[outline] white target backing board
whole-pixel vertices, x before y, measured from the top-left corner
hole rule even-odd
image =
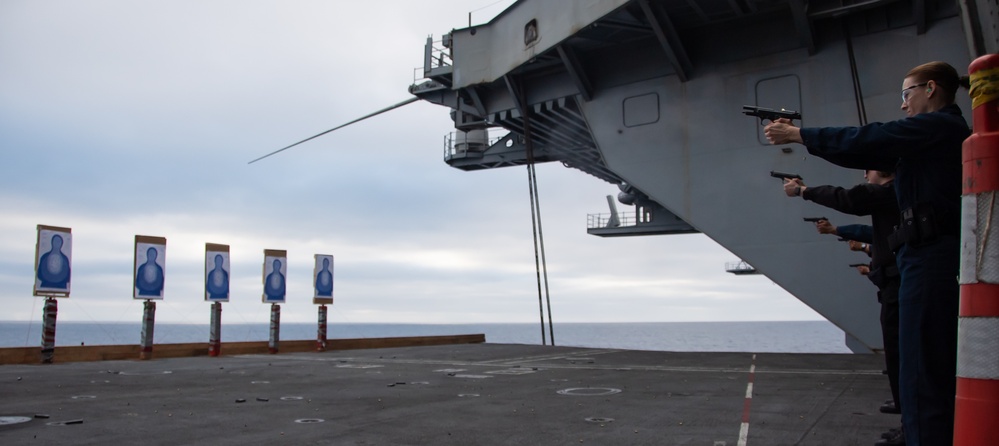
[[[334,264],[334,257],[330,255],[316,254],[313,278],[314,290],[313,304],[333,304],[333,300],[334,282],[333,278]]]
[[[166,238],[135,235],[135,252],[133,272],[133,299],[164,299]]]
[[[71,229],[51,226],[37,225],[37,232],[35,262],[35,277],[33,291],[34,296],[69,297],[71,285],[72,239]]]
[[[284,303],[286,298],[287,256],[286,250],[264,250],[263,281],[263,289],[262,302],[267,303]]]
[[[220,244],[206,243],[205,266],[205,301],[214,302],[228,302],[230,293],[230,267],[229,246]]]

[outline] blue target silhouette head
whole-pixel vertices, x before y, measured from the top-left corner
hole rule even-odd
[[[222,255],[218,254],[217,253],[214,259],[215,267],[217,269],[221,269],[223,265],[224,259]]]
[[[60,235],[56,234],[51,237],[51,246],[53,252],[61,252],[61,248],[63,244],[63,239]]]
[[[323,269],[326,270],[328,269],[330,262],[331,261],[327,258],[324,258],[323,261]]]
[[[151,247],[147,249],[147,263],[155,263],[158,253],[156,249],[157,248]]]
[[[273,268],[274,272],[280,272],[281,266],[281,261],[276,259],[273,262]]]

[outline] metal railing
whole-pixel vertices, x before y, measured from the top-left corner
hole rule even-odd
[[[455,146],[457,138],[456,132],[451,132],[444,135],[444,159],[448,160],[455,156],[459,151]],[[488,136],[487,143],[485,149],[491,147],[499,141],[505,138],[508,135],[504,134],[499,136]]]
[[[430,57],[431,64],[428,68],[434,69],[453,65],[453,60],[449,48],[444,47],[442,40],[434,41],[431,46],[431,59]]]
[[[611,213],[603,213],[601,214],[587,214],[587,229],[596,229],[607,228],[611,220]],[[622,214],[624,213],[618,213],[618,220],[620,224],[617,226],[610,226],[613,227],[620,227],[637,226],[638,222],[636,216],[632,213]]]
[[[413,85],[417,84],[424,80],[428,80],[425,73],[441,68],[453,66],[453,60],[450,53],[450,49],[445,47],[441,39],[436,41],[431,41],[425,49],[425,65],[422,67],[417,67],[413,69]]]
[[[757,270],[755,268],[744,261],[740,261],[736,262],[725,262],[725,270],[728,272],[732,272],[736,273],[741,272],[754,272]]]

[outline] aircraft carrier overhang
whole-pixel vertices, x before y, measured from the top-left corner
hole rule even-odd
[[[763,137],[760,122],[741,113],[743,104],[800,111],[805,126],[850,125],[899,119],[898,88],[910,67],[932,60],[943,60],[956,67],[966,67],[974,56],[999,49],[995,30],[981,22],[995,15],[996,6],[985,1],[861,1],[739,0],[706,2],[690,0],[520,0],[486,24],[453,30],[438,40],[429,37],[425,46],[423,78],[409,89],[417,97],[449,108],[456,129],[445,150],[445,161],[455,168],[470,170],[523,165],[529,162],[528,141],[535,162],[557,161],[645,198],[644,208],[663,216],[673,226],[657,232],[597,218],[586,230],[596,235],[639,235],[702,232],[847,332],[847,344],[855,351],[879,350],[881,343],[875,287],[848,266],[856,260],[836,239],[816,237],[814,228],[800,220],[824,209],[782,196],[769,170],[801,174],[809,184],[855,185],[863,180],[860,172],[838,168],[812,157],[802,147],[769,145]],[[863,223],[865,219],[837,214],[835,224]],[[966,97],[957,102],[968,114],[971,105]],[[645,212],[635,211],[637,224]]]

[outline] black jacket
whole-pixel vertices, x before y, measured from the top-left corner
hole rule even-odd
[[[870,215],[872,219],[873,235],[871,246],[871,273],[869,277],[879,288],[883,285],[878,282],[883,279],[896,277],[898,274],[894,255],[888,247],[887,237],[898,223],[899,213],[893,181],[885,185],[861,184],[848,189],[834,186],[818,186],[805,188],[802,198],[844,213],[854,215]]]

